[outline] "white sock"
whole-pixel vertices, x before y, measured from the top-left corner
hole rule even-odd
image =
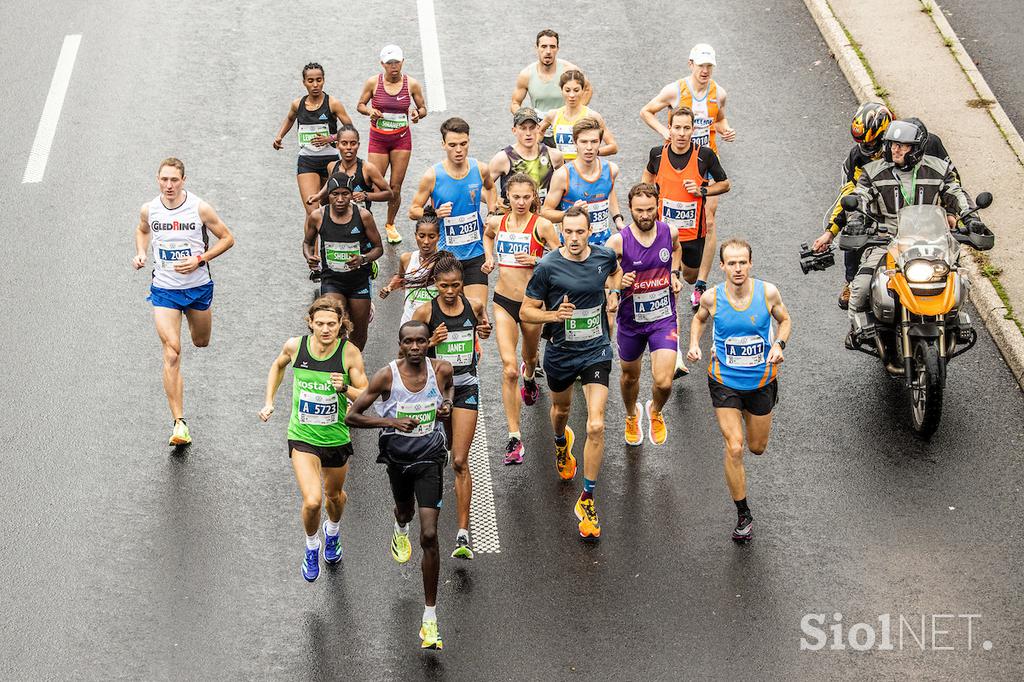
[[[306,536],[306,549],[311,550],[316,549],[320,547],[319,536],[315,534],[311,536]]]
[[[423,617],[423,622],[432,621],[436,621],[436,606],[425,606]]]
[[[460,528],[457,534],[457,538],[461,538],[464,537],[468,542],[469,538],[469,533],[468,529]]]
[[[409,525],[408,523],[403,526],[399,525],[396,520],[394,527],[396,532],[405,535],[409,535]]]
[[[338,536],[340,529],[340,522],[333,522],[328,518],[326,525],[326,534],[333,536]]]
[[[509,432],[508,436],[510,437],[508,438],[514,438],[520,440],[521,440],[521,432],[517,431],[515,432]]]
[[[530,381],[534,381],[535,379],[535,374],[536,366],[535,364],[534,371],[530,376],[527,376],[527,371],[525,367],[524,366],[523,376],[525,380]]]

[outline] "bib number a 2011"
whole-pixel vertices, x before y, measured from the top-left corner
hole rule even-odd
[[[298,419],[301,424],[324,426],[331,425],[338,423],[338,394],[328,395],[302,391],[299,396],[298,413]]]
[[[731,337],[725,339],[726,365],[732,367],[753,367],[763,364],[765,360],[765,342],[763,338],[756,335],[751,336]]]
[[[602,317],[602,306],[598,306],[591,308],[574,310],[572,317],[564,321],[564,330],[566,342],[581,342],[599,338],[603,335]]]

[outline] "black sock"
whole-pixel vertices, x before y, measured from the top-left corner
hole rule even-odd
[[[737,508],[738,514],[743,515],[749,515],[749,510],[746,498],[742,498],[744,499],[734,501]]]

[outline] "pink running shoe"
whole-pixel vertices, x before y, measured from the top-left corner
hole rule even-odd
[[[514,437],[510,437],[507,442],[505,455],[503,461],[504,465],[517,465],[522,463],[524,458],[525,449],[520,439]]]
[[[520,389],[521,397],[525,405],[530,406],[534,405],[538,400],[540,393],[540,388],[536,381],[536,373],[533,381],[527,381],[525,378],[525,363],[521,363],[519,370],[520,375],[524,377],[523,384]]]

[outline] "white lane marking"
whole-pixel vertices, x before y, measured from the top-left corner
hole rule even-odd
[[[443,76],[442,72],[433,0],[417,0],[417,9],[422,52],[428,111],[440,112],[447,110]]]
[[[475,552],[488,553],[501,553],[500,544],[496,521],[496,515],[484,416],[481,403],[477,423],[469,454],[469,465],[473,486],[470,514],[472,534],[472,545]]]
[[[49,155],[82,36],[76,34],[66,35],[57,63],[23,177],[22,183],[38,183],[43,179]]]

